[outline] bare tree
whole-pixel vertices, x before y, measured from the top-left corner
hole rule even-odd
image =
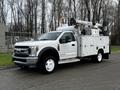
[[[116,44],[120,44],[120,0],[118,1],[118,5],[117,16],[117,29],[115,34],[116,36]]]
[[[87,10],[87,16],[89,22],[91,19],[91,9],[89,5],[90,4],[90,0],[84,0],[85,2],[85,3]]]
[[[46,14],[45,9],[45,0],[42,0],[42,15],[41,28],[41,33],[45,33],[46,32],[45,28],[45,24],[46,22],[45,21],[46,17],[45,19]]]
[[[115,29],[117,33],[116,37],[118,41],[117,41],[118,43],[120,38],[119,35],[120,33],[118,33],[119,31],[120,26],[119,23],[120,23],[119,16],[119,9],[120,3],[117,8],[116,8],[112,1],[108,0],[48,0],[50,1],[42,0],[4,0],[0,0],[0,22],[2,22],[6,24],[7,18],[7,10],[10,9],[10,13],[9,18],[11,15],[10,29],[14,32],[19,32],[24,33],[22,32],[27,32],[29,38],[36,36],[37,36],[38,31],[38,27],[40,27],[41,33],[45,33],[46,31],[47,24],[50,23],[49,27],[50,25],[51,30],[54,30],[61,25],[61,22],[68,23],[69,25],[70,18],[80,19],[85,20],[91,21],[96,23],[100,23],[104,25],[104,26],[108,26],[112,27],[113,23],[114,25],[114,29]],[[50,7],[47,7],[47,3],[51,3],[51,15],[48,16],[52,16],[51,17],[49,21],[47,17],[49,8]],[[115,9],[118,11],[114,11],[114,16],[112,12],[113,9]],[[5,6],[9,6],[10,8],[6,9],[8,8]],[[119,4],[120,2],[120,0],[119,0]],[[21,35],[22,37],[22,34]]]
[[[6,7],[5,0],[0,0],[0,22],[4,23],[5,26],[6,24],[7,19],[8,9],[6,9]]]

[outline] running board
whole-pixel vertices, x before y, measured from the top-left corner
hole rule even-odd
[[[81,60],[79,59],[75,59],[77,58],[73,59],[67,59],[59,61],[58,64],[64,64],[68,63],[79,62]]]

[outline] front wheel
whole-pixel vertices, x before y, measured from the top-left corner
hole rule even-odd
[[[48,58],[43,59],[42,63],[41,64],[42,67],[41,68],[43,73],[51,73],[55,70],[57,63],[56,64],[56,59],[54,57],[50,56],[46,57]]]

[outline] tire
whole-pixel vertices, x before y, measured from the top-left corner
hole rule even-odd
[[[97,63],[101,63],[103,59],[103,53],[102,52],[98,52],[97,56],[96,57],[96,61]]]
[[[54,72],[56,68],[57,64],[57,63],[56,59],[52,56],[50,56],[46,57],[46,58],[42,60],[41,65],[41,69],[43,73],[47,73],[48,74]]]

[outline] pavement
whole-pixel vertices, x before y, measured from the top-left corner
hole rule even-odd
[[[43,74],[38,70],[40,69],[33,68],[26,70],[22,70],[18,68],[12,68],[0,70],[0,90],[120,90],[120,53],[115,53],[111,55],[109,60],[105,60],[101,63],[99,63],[99,64],[88,61],[84,61],[77,63],[68,64],[60,65],[57,71],[53,73],[48,75]]]
[[[0,66],[0,70],[4,70],[14,68],[16,68],[16,65],[12,64],[14,65],[2,66]]]

